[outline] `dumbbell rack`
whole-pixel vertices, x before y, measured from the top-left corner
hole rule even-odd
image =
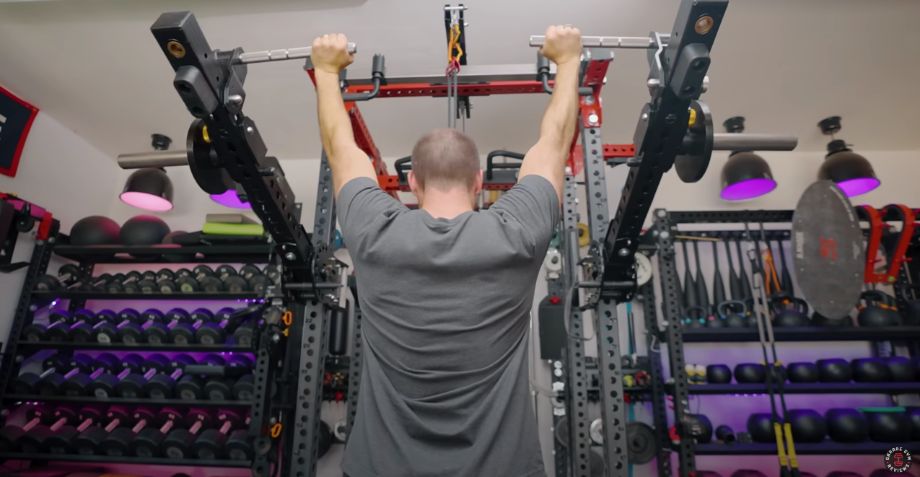
[[[39,277],[46,273],[52,254],[77,262],[85,276],[91,276],[96,264],[215,263],[272,263],[272,245],[268,243],[249,245],[224,245],[201,247],[184,247],[179,250],[154,247],[120,247],[94,248],[57,244],[63,237],[54,230],[48,240],[36,242],[16,310],[5,352],[0,363],[0,404],[4,409],[24,403],[46,402],[56,404],[141,405],[148,407],[168,406],[179,409],[200,408],[234,408],[248,411],[251,420],[248,428],[255,449],[253,461],[227,460],[175,459],[164,457],[143,458],[134,456],[66,455],[0,452],[0,459],[14,461],[52,461],[162,465],[196,467],[252,468],[254,475],[263,475],[270,467],[270,461],[276,465],[276,448],[269,449],[264,438],[273,406],[270,391],[274,377],[270,356],[278,359],[283,349],[271,342],[264,333],[257,333],[251,346],[232,345],[119,343],[28,342],[19,339],[35,311],[57,300],[68,300],[69,311],[84,307],[87,300],[254,300],[263,298],[255,292],[233,293],[115,293],[79,291],[34,291]],[[123,351],[146,352],[164,351],[183,352],[236,352],[253,354],[253,398],[247,401],[231,400],[226,401],[167,399],[143,399],[24,395],[8,393],[21,361],[34,352],[46,349],[65,351]],[[184,255],[180,262],[175,256],[178,250]]]
[[[760,237],[759,229],[750,231],[726,228],[731,223],[743,228],[746,223],[791,224],[793,210],[704,211],[678,212],[657,209],[654,214],[654,224],[650,233],[651,239],[657,242],[657,279],[661,287],[663,320],[656,326],[662,341],[666,343],[671,377],[664,389],[674,397],[674,425],[681,440],[671,448],[678,453],[680,476],[696,472],[695,455],[776,455],[776,445],[758,443],[698,444],[689,434],[686,415],[690,414],[689,395],[748,394],[767,394],[766,386],[757,384],[689,385],[685,370],[684,343],[735,342],[757,342],[758,336],[756,328],[683,328],[681,324],[681,288],[678,276],[674,246],[675,234],[727,239]],[[890,352],[890,341],[907,342],[911,356],[917,356],[917,345],[920,341],[920,326],[899,326],[880,328],[830,328],[814,327],[774,328],[776,342],[841,341],[873,341],[875,354]],[[784,387],[785,394],[895,394],[920,392],[920,382],[895,383],[846,383],[837,386],[830,383],[810,384],[786,383]],[[801,455],[883,455],[893,444],[873,442],[845,444],[827,441],[814,444],[796,444],[796,452]],[[790,241],[789,224],[784,230],[773,227],[765,232],[768,240]],[[902,269],[902,280],[894,285],[896,297],[901,304],[905,303]],[[692,224],[692,230],[678,230],[679,226]],[[700,230],[706,224],[712,224],[714,230]]]

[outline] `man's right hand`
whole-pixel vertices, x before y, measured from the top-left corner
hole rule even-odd
[[[548,27],[545,34],[545,42],[541,50],[541,54],[558,65],[567,63],[567,62],[580,60],[582,48],[581,35],[579,29],[568,25],[557,25]]]
[[[342,70],[353,62],[354,56],[347,51],[347,37],[343,34],[328,34],[315,38],[312,44],[311,60],[315,70],[322,71],[338,75]]]

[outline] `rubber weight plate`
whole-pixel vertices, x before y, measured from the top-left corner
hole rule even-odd
[[[628,457],[630,463],[643,464],[650,462],[658,453],[659,447],[655,433],[653,428],[645,423],[637,422],[631,422],[626,425],[627,437]]]

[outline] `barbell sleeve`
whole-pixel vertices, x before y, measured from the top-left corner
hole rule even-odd
[[[123,169],[135,169],[152,167],[161,168],[159,167],[188,166],[188,152],[184,150],[171,150],[169,151],[157,151],[134,153],[119,154],[117,157],[117,164]]]
[[[244,64],[259,63],[309,58],[312,53],[312,47],[296,47],[296,48],[265,50],[241,53],[235,61],[235,64]],[[353,54],[357,52],[356,43],[350,42],[347,45],[347,51]]]
[[[713,150],[742,150],[765,151],[787,151],[794,150],[797,146],[798,138],[793,136],[771,134],[741,133],[713,133]]]

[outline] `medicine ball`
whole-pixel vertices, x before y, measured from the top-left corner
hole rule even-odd
[[[747,429],[753,441],[760,443],[776,443],[775,439],[773,427],[772,425],[771,414],[765,413],[756,413],[749,416],[747,423]]]
[[[913,364],[909,358],[898,356],[894,356],[884,359],[890,373],[890,380],[893,382],[906,382],[913,381],[915,376]]]
[[[815,410],[807,409],[792,409],[787,412],[787,418],[792,428],[793,436],[796,442],[815,443],[822,442],[827,434],[827,427],[823,416]]]
[[[908,407],[906,412],[911,428],[911,441],[920,441],[920,407]]]
[[[719,425],[715,430],[715,436],[717,440],[727,444],[735,441],[736,439],[733,429],[729,426],[725,425]]]
[[[911,423],[904,412],[881,412],[873,411],[866,413],[869,426],[869,436],[871,440],[879,442],[902,443],[909,440],[911,435]]]
[[[795,383],[810,383],[817,382],[819,377],[818,368],[814,363],[806,362],[797,362],[788,364],[787,371],[789,381]]]
[[[721,364],[714,364],[706,366],[706,378],[708,383],[713,384],[726,384],[731,382],[732,378],[732,374],[731,370],[727,365]]]
[[[764,383],[766,378],[766,369],[764,365],[756,363],[740,363],[734,367],[734,374],[735,380],[739,383]]]
[[[749,469],[739,469],[732,473],[730,477],[767,477],[765,474],[757,470]]]
[[[846,471],[832,471],[826,476],[829,477],[862,477],[862,475],[857,473]]]
[[[827,359],[817,360],[817,364],[819,372],[819,382],[849,382],[852,378],[852,370],[849,363],[845,360],[837,358],[832,359]]]
[[[828,410],[825,414],[828,434],[834,442],[852,443],[862,442],[868,439],[868,423],[864,414],[856,409],[846,408],[836,408]]]
[[[710,420],[705,415],[699,414],[688,414],[686,417],[686,428],[688,431],[690,436],[694,437],[698,443],[705,444],[711,442],[713,428]]]
[[[160,244],[165,236],[170,232],[168,225],[158,217],[146,215],[139,215],[130,219],[123,224],[120,234],[121,242],[126,245],[147,246],[155,244]]]
[[[121,227],[113,220],[107,217],[101,216],[91,216],[78,220],[72,227],[70,233],[70,244],[80,246],[105,245],[112,245],[119,244]]]
[[[891,382],[891,374],[887,365],[881,359],[875,358],[861,358],[855,359],[851,362],[854,382]]]

